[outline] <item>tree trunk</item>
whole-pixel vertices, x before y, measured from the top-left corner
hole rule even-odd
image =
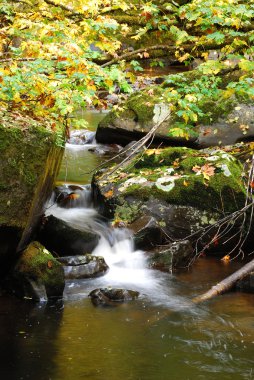
[[[232,288],[236,282],[244,277],[251,272],[254,271],[254,259],[245,265],[240,269],[214,286],[209,290],[205,293],[193,299],[193,302],[198,303],[204,302],[205,301],[216,296],[226,292]]]

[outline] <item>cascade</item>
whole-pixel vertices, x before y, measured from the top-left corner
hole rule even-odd
[[[46,216],[51,215],[63,220],[75,228],[93,231],[97,232],[100,236],[99,243],[92,253],[94,255],[103,256],[110,269],[104,276],[87,280],[68,280],[66,284],[65,297],[70,298],[82,298],[88,295],[90,291],[96,288],[109,286],[123,288],[128,288],[139,291],[143,296],[148,298],[152,302],[169,306],[172,308],[186,307],[186,302],[179,297],[174,296],[170,289],[172,288],[173,278],[164,273],[149,269],[147,263],[146,253],[140,250],[135,250],[131,232],[125,228],[112,228],[108,220],[99,215],[92,203],[90,186],[86,184],[75,183],[76,189],[75,194],[79,196],[70,197],[67,206],[62,207],[55,202],[51,202],[46,211]],[[91,148],[100,150],[103,148],[93,140],[91,144],[77,145],[68,143],[66,147],[66,152],[68,159],[66,182],[62,189],[64,193],[64,188],[69,189],[68,181],[69,177],[73,178],[73,173],[68,173],[69,167],[76,172],[85,170],[85,160],[91,153]]]

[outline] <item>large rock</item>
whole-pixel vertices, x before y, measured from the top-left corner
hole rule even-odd
[[[51,194],[54,181],[57,175],[63,152],[63,148],[60,146],[59,137],[56,133],[51,130],[49,123],[43,121],[45,125],[28,117],[23,118],[19,115],[7,114],[0,122],[0,154],[1,158],[0,173],[0,243],[1,270],[5,271],[5,262],[10,260],[9,256],[14,254],[16,250],[20,251],[26,246],[35,230],[40,218],[44,211],[43,207]],[[5,238],[6,230],[13,238],[9,240],[9,245]]]
[[[105,261],[103,257],[95,256],[88,254],[80,256],[73,256],[61,257],[57,259],[63,266],[65,274],[65,279],[79,279],[92,278],[102,276],[107,272],[109,268]]]
[[[193,123],[191,130],[186,129],[182,129],[182,133],[171,133],[175,128],[179,128],[179,122],[183,124],[183,119],[172,110],[169,119],[161,124],[157,130],[153,138],[153,143],[156,145],[161,142],[167,145],[175,146],[179,145],[197,148],[201,148],[220,145],[231,145],[241,141],[249,140],[254,141],[254,108],[252,100],[238,99],[232,96],[228,98],[222,98],[214,100],[209,97],[197,101],[197,105],[202,112],[197,123]],[[166,82],[160,86],[153,86],[133,94],[116,110],[111,110],[99,124],[96,134],[96,138],[98,142],[107,143],[116,143],[124,145],[128,144],[131,140],[138,140],[150,131],[153,126],[158,122],[158,114],[162,115],[169,106],[166,99],[163,97],[168,87],[174,87],[169,77],[169,82]],[[196,70],[178,75],[178,80],[184,84],[200,78],[201,74]],[[230,78],[224,78],[224,82],[228,82]],[[227,83],[223,83],[221,87],[225,87]]]
[[[51,253],[38,242],[32,242],[20,255],[14,268],[8,276],[6,283],[9,290],[16,295],[22,298],[26,298],[38,301],[46,301],[47,299],[58,298],[62,297],[65,284],[64,275],[64,271],[61,264],[51,255]]]
[[[55,217],[52,214],[44,219],[40,232],[39,237],[40,242],[48,249],[53,253],[54,253],[58,256],[65,256],[82,255],[86,253],[91,253],[98,243],[99,239],[99,235],[90,231],[81,230],[74,228],[64,221]]]
[[[195,255],[195,252],[192,247],[191,243],[187,240],[182,240],[184,241],[174,242],[158,249],[156,253],[149,257],[149,266],[152,268],[167,272],[173,272],[179,269],[187,269],[191,263],[191,262]]]
[[[233,212],[244,205],[246,192],[242,179],[243,168],[241,163],[228,151],[217,149],[208,149],[197,151],[191,149],[178,147],[161,149],[148,150],[135,158],[120,172],[113,172],[110,176],[103,172],[98,173],[94,178],[92,186],[94,196],[100,207],[100,211],[109,216],[114,217],[115,221],[122,221],[130,227],[138,223],[139,219],[145,216],[148,224],[139,227],[140,232],[136,239],[142,238],[142,234],[148,236],[149,244],[157,244],[162,231],[167,239],[172,241],[182,239],[212,225],[226,214]],[[209,239],[215,234],[216,230],[211,230]],[[149,227],[153,233],[149,234]]]

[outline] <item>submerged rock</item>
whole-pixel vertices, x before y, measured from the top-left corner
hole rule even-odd
[[[65,274],[65,279],[81,279],[98,277],[103,275],[107,272],[109,268],[105,261],[103,257],[95,256],[88,254],[80,256],[73,256],[61,257],[57,259],[63,266]]]
[[[51,298],[60,298],[62,297],[65,284],[64,276],[64,272],[61,264],[53,257],[51,253],[38,242],[32,242],[21,254],[14,268],[9,275],[6,281],[6,285],[9,290],[10,291],[19,297],[31,299],[35,301],[44,301]]]
[[[39,235],[39,239],[42,244],[53,253],[54,253],[58,256],[66,256],[81,255],[85,253],[91,253],[98,243],[99,239],[99,235],[93,232],[88,231],[84,230],[80,230],[72,227],[67,223],[62,220],[50,215],[43,220],[43,224],[40,231]]]
[[[174,242],[168,245],[157,250],[157,252],[152,255],[149,259],[149,266],[152,268],[157,269],[168,272],[173,272],[178,269],[186,269],[190,265],[192,260],[194,257],[195,253],[189,240],[182,240],[184,241]]]
[[[89,297],[91,298],[92,303],[96,306],[100,305],[103,306],[114,306],[120,303],[137,299],[139,295],[139,292],[131,290],[115,288],[111,288],[110,287],[106,288],[102,288],[96,289],[89,293]]]

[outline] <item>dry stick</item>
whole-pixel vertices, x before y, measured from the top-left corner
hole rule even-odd
[[[110,172],[104,175],[103,174],[101,179],[104,180],[115,172],[120,168],[124,168],[124,164],[128,163],[131,158],[138,152],[140,148],[146,144],[146,142],[153,138],[156,131],[161,125],[164,122],[168,119],[170,115],[170,111],[169,110],[168,114],[152,127],[150,131],[142,138],[136,143],[135,144],[135,148],[133,149],[134,144],[133,146],[129,148],[132,150],[131,155],[127,157],[112,169]]]
[[[214,286],[209,290],[205,293],[199,296],[194,298],[193,301],[195,303],[200,303],[226,292],[232,288],[236,282],[237,281],[241,279],[253,271],[254,271],[254,259],[249,262],[240,269]]]

